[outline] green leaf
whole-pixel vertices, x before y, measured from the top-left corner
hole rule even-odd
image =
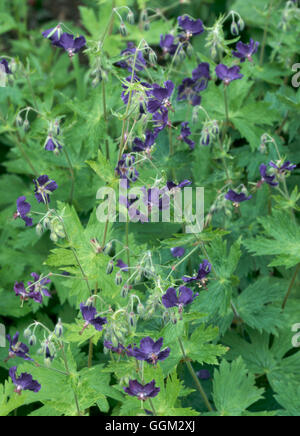
[[[230,364],[224,360],[222,361],[219,370],[215,370],[213,388],[213,396],[216,408],[221,416],[240,416],[254,403],[263,398],[262,395],[265,389],[259,389],[255,387],[255,379],[254,375],[248,373],[246,366],[241,357]]]

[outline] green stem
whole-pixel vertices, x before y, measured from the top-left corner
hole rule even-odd
[[[63,148],[64,153],[66,157],[69,167],[71,178],[71,183],[70,200],[70,204],[74,203],[73,202],[74,193],[75,183],[75,177],[74,170],[72,164],[72,163],[68,154],[65,148]]]
[[[106,136],[108,132],[108,120],[107,115],[106,96],[106,90],[105,81],[103,78],[102,83],[102,88],[103,106],[103,112],[104,120],[106,128]],[[106,152],[106,158],[108,162],[110,160],[109,143],[107,137],[105,140]]]
[[[201,395],[207,408],[210,412],[214,411],[203,388],[197,376],[189,359],[186,355],[183,344],[180,338],[178,338],[178,340],[181,350],[183,356],[188,369],[195,383],[197,388]]]
[[[107,218],[105,226],[105,227],[102,243],[102,249],[104,249],[106,242],[107,235],[108,231],[109,222],[109,218]]]
[[[229,123],[229,109],[228,92],[228,86],[224,84],[224,95],[225,111],[226,119],[225,132],[224,136],[225,136]]]
[[[130,268],[130,258],[129,241],[129,220],[127,216],[126,227],[126,246],[127,256],[127,260],[129,268]]]
[[[291,294],[291,292],[295,283],[297,277],[299,272],[300,272],[300,262],[297,267],[290,283],[289,288],[283,302],[282,307],[283,311],[285,309],[287,302]]]
[[[71,374],[69,368],[68,363],[65,352],[63,343],[61,346],[61,348],[62,354],[65,366],[65,367],[68,377],[71,377]],[[81,416],[81,414],[78,399],[77,395],[74,388],[72,387],[75,402],[78,416]]]
[[[35,168],[30,159],[27,155],[21,143],[21,140],[18,134],[16,136],[17,141],[17,146],[19,149],[22,155],[30,167],[32,171],[33,175],[37,176],[38,174],[37,170]]]
[[[269,7],[269,11],[266,20],[266,22],[264,30],[263,41],[261,49],[260,58],[260,66],[262,67],[264,59],[264,55],[266,46],[268,33],[270,22],[270,20],[272,12],[274,0],[272,0]]]

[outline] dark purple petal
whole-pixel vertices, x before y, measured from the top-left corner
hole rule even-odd
[[[171,248],[171,252],[172,256],[176,258],[180,258],[180,257],[184,256],[185,252],[185,251],[184,247],[178,246],[180,247],[175,247]]]
[[[235,203],[239,203],[247,201],[251,199],[252,197],[251,195],[247,197],[244,193],[241,193],[239,194],[232,190],[230,190],[225,196],[226,199]]]

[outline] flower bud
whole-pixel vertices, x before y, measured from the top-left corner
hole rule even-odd
[[[125,22],[121,22],[120,28],[119,29],[122,36],[127,36],[127,29],[124,23]]]
[[[121,297],[123,298],[127,298],[129,291],[129,286],[126,284],[125,284],[122,289],[121,292]]]
[[[135,23],[135,19],[134,14],[130,9],[127,16],[127,20],[129,24],[133,25]]]
[[[145,308],[143,304],[141,303],[139,303],[137,307],[137,312],[139,315],[143,315],[145,311]]]
[[[61,321],[60,318],[56,326],[55,325],[55,329],[54,332],[57,337],[61,337],[63,334],[63,326]]]
[[[51,232],[50,237],[50,238],[54,243],[58,242],[58,238],[59,239],[57,235],[55,234],[57,233]]]
[[[43,227],[41,223],[38,223],[36,227],[36,232],[38,236],[42,236],[43,232]]]
[[[32,336],[32,333],[30,329],[28,328],[27,329],[26,328],[24,332],[24,336],[27,340],[28,339]]]
[[[150,29],[150,21],[148,20],[144,22],[144,26],[142,27],[144,27],[144,31],[149,31]]]
[[[108,242],[110,243],[106,244],[103,250],[103,252],[104,254],[109,255],[112,249],[112,242]]]
[[[114,261],[112,260],[110,260],[107,266],[106,273],[108,275],[112,274],[112,273],[114,269]]]
[[[163,314],[163,320],[166,325],[169,321],[170,319],[170,313],[167,311],[166,310]]]
[[[245,26],[244,20],[240,17],[237,24],[238,24],[239,30],[242,32],[244,30]]]
[[[134,312],[130,312],[128,315],[128,320],[130,327],[135,327],[136,323],[136,317]]]
[[[33,335],[29,338],[28,342],[30,346],[35,346],[37,342],[37,339],[35,335]]]
[[[122,274],[119,270],[116,275],[115,280],[116,285],[118,285],[118,286],[122,284],[123,280]]]
[[[30,123],[29,123],[28,119],[25,119],[23,124],[23,128],[26,133],[28,131],[30,127]]]
[[[16,124],[19,128],[20,127],[23,125],[23,121],[22,117],[18,114],[16,118]]]
[[[239,34],[239,27],[238,25],[234,20],[231,25],[231,34],[235,36],[238,36]]]
[[[132,167],[133,163],[134,165],[135,160],[133,156],[129,154],[126,157],[125,163],[127,167]]]

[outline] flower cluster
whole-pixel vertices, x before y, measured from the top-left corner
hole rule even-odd
[[[15,283],[14,289],[16,296],[19,296],[22,302],[27,301],[31,299],[40,304],[41,304],[43,300],[43,296],[51,297],[51,294],[45,286],[51,282],[47,277],[44,278],[35,273],[30,274],[33,278],[35,282],[29,281],[26,289],[23,282]]]
[[[197,106],[201,104],[201,97],[200,92],[204,91],[208,87],[208,82],[211,78],[210,73],[210,67],[208,63],[201,63],[192,73],[192,78],[187,78],[183,79],[182,83],[178,89],[178,101],[186,100],[193,106]]]

